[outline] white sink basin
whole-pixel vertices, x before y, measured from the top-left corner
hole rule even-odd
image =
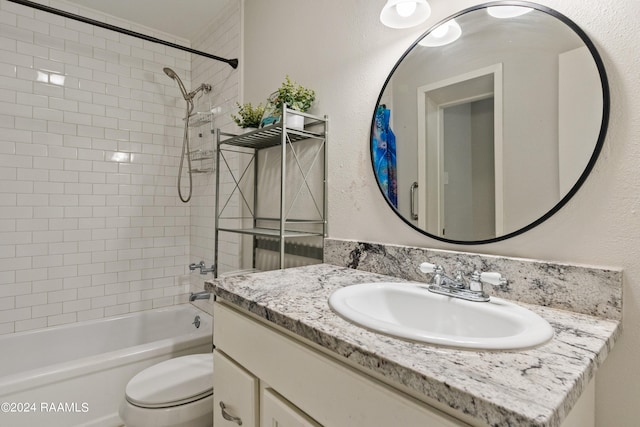
[[[348,286],[335,291],[329,298],[329,305],[339,315],[360,326],[385,334],[400,338],[442,346],[482,350],[511,350],[529,348],[545,343],[553,337],[553,330],[546,320],[523,307],[494,297],[488,302],[473,302],[432,293],[424,286],[407,283],[367,283]]]

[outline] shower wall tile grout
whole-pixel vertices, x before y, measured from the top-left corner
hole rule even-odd
[[[232,133],[239,131],[229,115],[236,112],[236,103],[239,99],[240,73],[224,63],[209,60],[192,54],[192,85],[198,85],[203,82],[211,84],[210,107],[220,111],[214,115],[213,127]],[[211,174],[202,174],[194,177],[194,195],[191,206],[190,253],[192,262],[204,261],[209,266],[213,264],[215,227],[213,214],[215,210],[215,172]],[[237,58],[240,54],[240,30],[241,10],[239,1],[230,1],[221,12],[221,17],[204,29],[194,39],[192,45],[194,49],[215,53],[220,56],[228,58]],[[241,268],[239,252],[240,246],[237,236],[221,233],[221,239],[219,255],[219,271],[223,273]],[[204,138],[195,138],[192,149],[211,150],[215,148],[215,136],[211,133]],[[210,275],[202,278],[210,279]],[[227,197],[224,193],[221,197]]]
[[[174,69],[188,86],[205,80],[221,89],[212,99],[227,97],[231,106],[236,105],[238,76],[179,51],[0,0],[0,335],[186,302],[189,290],[188,264],[201,257],[212,259],[213,200],[214,176],[195,176],[194,201],[186,206],[178,200],[176,185],[182,142],[184,103],[174,82],[161,71],[166,65]],[[50,5],[188,46],[186,41],[104,15],[52,0]],[[238,56],[239,46],[225,37],[204,32],[193,47],[212,52],[227,48],[229,57]],[[226,29],[237,33],[229,37],[239,40],[239,6],[233,1],[225,12]]]

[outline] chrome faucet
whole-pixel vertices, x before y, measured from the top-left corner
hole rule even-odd
[[[197,264],[195,263],[190,264],[189,267],[190,270],[193,271],[197,269],[200,269],[200,274],[204,275],[208,273],[212,273],[214,270],[215,265],[213,265],[209,268],[207,268],[204,262],[205,261],[199,261],[201,262]]]
[[[209,291],[203,291],[195,293],[190,293],[189,301],[192,302],[196,300],[205,299],[209,299],[211,294]]]
[[[432,283],[428,286],[428,290],[435,293],[447,296],[459,298],[471,301],[487,302],[491,299],[484,291],[483,285],[486,284],[493,286],[498,289],[505,290],[508,288],[508,281],[496,272],[484,272],[474,271],[468,283],[465,282],[461,271],[456,272],[455,279],[446,275],[442,266],[426,263],[420,264],[419,269],[422,273],[429,274],[433,274]]]

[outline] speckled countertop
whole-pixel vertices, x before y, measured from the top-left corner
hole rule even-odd
[[[620,322],[545,307],[522,304],[546,319],[554,327],[555,335],[551,341],[537,348],[513,352],[487,352],[449,349],[405,341],[368,331],[352,324],[332,312],[327,303],[328,296],[336,289],[356,283],[403,280],[387,276],[326,264],[216,279],[213,283],[215,296],[257,315],[321,346],[332,352],[409,389],[492,426],[559,426],[573,406],[608,354],[620,332]]]

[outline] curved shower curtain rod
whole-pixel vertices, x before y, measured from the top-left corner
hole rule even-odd
[[[235,69],[238,67],[238,59],[227,59],[183,46],[130,30],[102,22],[64,11],[27,0],[8,0],[8,1],[30,7],[60,16],[82,22],[104,28],[137,38],[167,46],[226,63]]]

